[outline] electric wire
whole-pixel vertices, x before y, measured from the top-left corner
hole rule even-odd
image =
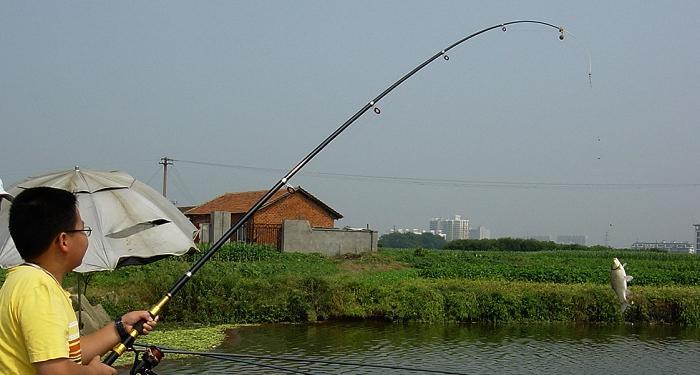
[[[307,172],[299,172],[299,174],[312,177],[361,180],[389,183],[414,184],[421,185],[484,188],[507,188],[511,189],[520,188],[532,189],[537,188],[562,189],[662,189],[685,188],[700,188],[700,183],[587,183],[515,181],[471,180],[449,179],[437,179],[413,177],[371,175],[309,171]],[[214,167],[250,170],[266,172],[275,172],[284,171],[281,169],[249,166],[179,159],[172,159],[177,162]]]
[[[151,175],[145,183],[148,185],[150,185],[150,184],[157,174],[160,173],[161,169],[159,168],[157,168],[155,172]]]
[[[173,164],[171,169],[174,173],[180,191],[184,196],[185,194],[185,198],[189,200],[189,202],[196,202],[196,200],[193,195],[187,187],[180,173],[178,168],[176,168],[174,164]]]

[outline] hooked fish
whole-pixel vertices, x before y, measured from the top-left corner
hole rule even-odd
[[[626,264],[622,265],[617,258],[614,258],[612,263],[611,274],[611,284],[612,288],[619,299],[621,304],[622,312],[623,312],[629,307],[631,303],[628,298],[631,294],[627,287],[627,283],[631,281],[633,277],[626,274],[624,267],[626,266]]]

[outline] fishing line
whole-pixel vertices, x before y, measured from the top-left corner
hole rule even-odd
[[[208,357],[221,360],[245,364],[253,366],[267,368],[291,373],[313,375],[313,373],[307,371],[303,371],[267,364],[257,363],[237,358],[230,358],[215,353],[209,356],[205,355],[199,355],[204,357]],[[138,362],[138,355],[141,351],[131,348],[135,355],[134,366],[132,367],[141,369],[135,372],[132,368],[131,375],[142,374],[152,374],[157,375],[152,369],[155,364],[151,366],[143,366],[143,362]],[[136,344],[133,346],[146,347],[148,346]],[[161,350],[162,354],[166,352],[165,350]],[[170,351],[166,351],[175,354],[177,354]]]
[[[576,41],[576,44],[579,44],[580,47],[583,48],[588,57],[588,77],[589,87],[592,88],[592,59],[591,54],[588,48],[582,43],[572,34],[567,30],[563,30],[562,35],[566,35],[570,37]]]
[[[266,368],[278,370],[291,373],[302,374],[313,375],[314,373],[307,371],[300,371],[293,369],[278,366],[267,364],[257,363],[234,358],[230,358],[219,355],[215,355],[213,356],[209,356],[210,358],[234,362],[251,365],[253,366]]]
[[[370,109],[374,109],[377,103],[397,87],[433,61],[444,56],[453,48],[470,39],[494,29],[501,28],[505,30],[509,25],[520,24],[535,24],[553,28],[559,32],[559,39],[564,40],[564,31],[563,27],[544,22],[532,20],[517,20],[490,26],[463,38],[435,54],[406,74],[366,104],[328,136],[293,167],[278,181],[232,226],[217,240],[203,256],[192,265],[190,269],[181,276],[164,296],[154,305],[148,311],[152,317],[158,316],[177,293],[214,254],[227,243],[229,238],[237,231],[283,187],[288,186],[288,181],[294,176],[338,136]],[[108,352],[103,359],[103,363],[111,365],[130,347],[141,334],[142,328],[145,321],[142,320],[133,326],[128,335]]]
[[[350,366],[387,369],[437,374],[456,375],[468,375],[468,374],[450,371],[415,368],[400,366],[361,363],[355,362],[339,361],[317,360],[301,358],[285,357],[278,357],[262,356],[242,354],[203,352],[195,351],[189,351],[172,348],[162,347],[157,347],[164,353],[178,354],[183,355],[192,355],[208,357],[227,360],[242,358],[268,360],[288,362],[309,363],[333,365],[346,366]],[[134,346],[144,347],[147,345],[135,344]]]

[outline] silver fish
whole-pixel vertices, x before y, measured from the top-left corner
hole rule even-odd
[[[614,258],[612,263],[611,274],[611,285],[616,295],[620,300],[622,312],[623,312],[630,306],[631,302],[628,298],[631,294],[627,287],[627,283],[631,281],[634,277],[626,275],[625,268],[626,264],[622,265],[617,258]]]

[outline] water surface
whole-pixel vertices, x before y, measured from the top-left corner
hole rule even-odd
[[[404,368],[435,370],[465,374],[599,374],[603,373],[626,374],[700,374],[700,329],[671,326],[640,326],[636,325],[602,326],[559,324],[511,325],[451,324],[395,324],[376,322],[331,322],[315,324],[265,325],[232,329],[224,344],[215,350],[219,352],[277,357],[288,357],[404,367],[403,369],[381,369],[359,366],[296,363],[255,359],[246,359],[247,363],[205,358],[179,359],[166,359],[154,370],[161,375],[216,373],[275,374],[296,373],[323,374],[419,374],[428,372],[412,372]],[[278,368],[266,368],[259,365],[275,366]],[[129,373],[123,370],[119,374]]]

